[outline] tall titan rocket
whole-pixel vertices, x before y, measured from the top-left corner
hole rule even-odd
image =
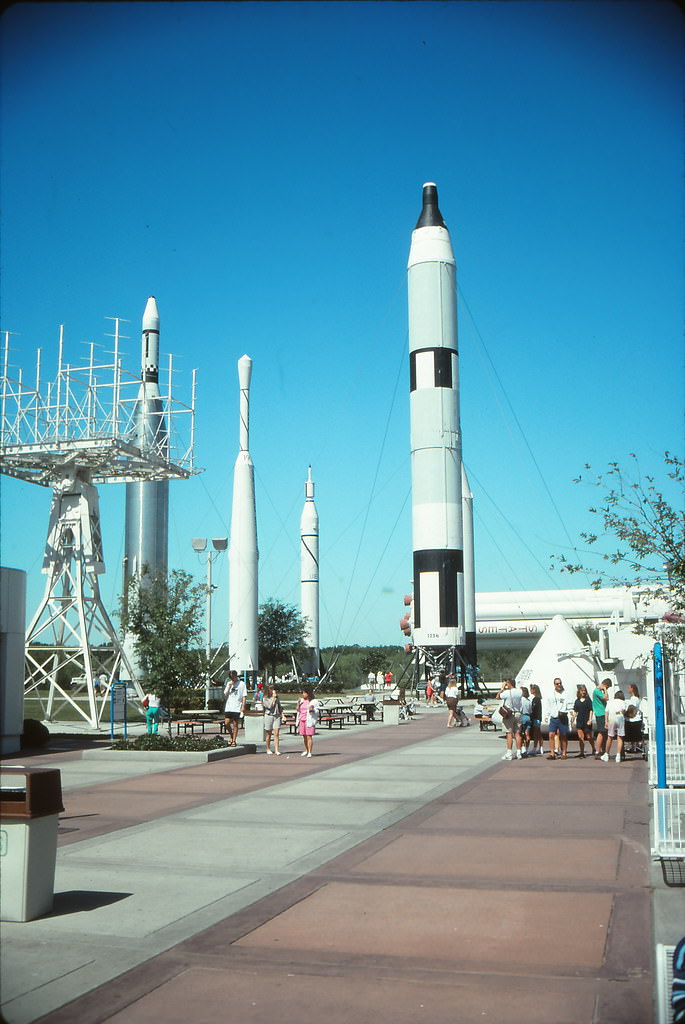
[[[161,572],[166,573],[168,549],[168,518],[169,480],[131,482],[126,485],[124,585],[146,565],[150,573]],[[159,347],[160,319],[155,298],[151,296],[147,301],[142,321],[141,383],[133,414],[132,442],[141,447],[166,455],[168,444],[168,434],[159,387]]]
[[[305,500],[300,523],[301,555],[301,614],[306,626],[305,642],[308,649],[304,668],[308,675],[319,675],[320,665],[319,626],[319,519],[314,499],[314,485],[310,466],[308,470],[308,477],[305,483]]]
[[[456,288],[456,267],[449,233],[439,210],[436,184],[428,183],[423,186],[423,207],[412,237],[408,266],[409,344],[410,348],[410,400],[414,606],[414,640],[415,646],[449,653],[452,664],[465,642],[461,443],[459,400]]]
[[[233,492],[229,557],[230,568],[229,583],[229,645],[230,667],[240,673],[256,673],[258,665],[258,556],[253,465],[249,450],[249,397],[252,363],[250,356],[244,355],[238,362],[240,394],[240,449],[234,466]]]

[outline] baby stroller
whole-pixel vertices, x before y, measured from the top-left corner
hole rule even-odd
[[[404,702],[399,709],[399,721],[405,721],[410,720],[416,713],[416,707],[414,703],[410,702]]]
[[[454,712],[455,717],[458,721],[459,727],[463,727],[470,726],[470,722],[466,713],[459,703],[457,703],[457,706]]]

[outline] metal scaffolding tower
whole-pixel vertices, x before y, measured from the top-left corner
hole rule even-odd
[[[123,675],[133,677],[120,641],[101,599],[98,577],[105,572],[99,514],[98,483],[185,479],[197,471],[193,462],[196,371],[192,374],[191,405],[184,405],[172,395],[173,360],[169,355],[167,386],[160,405],[167,430],[140,430],[141,411],[149,408],[146,379],[124,372],[120,356],[120,318],[108,318],[114,321],[112,362],[96,363],[94,343],[90,343],[86,365],[74,366],[64,363],[64,327],[60,326],[57,377],[42,387],[40,348],[37,353],[35,387],[24,382],[22,369],[10,377],[10,332],[5,332],[0,414],[0,473],[53,489],[53,494],[42,571],[47,577],[45,592],[27,631],[25,693],[38,698],[45,719],[58,720],[63,709],[72,708],[94,729],[99,726],[111,686]],[[138,698],[143,696],[139,683],[133,679]],[[185,424],[184,438],[182,442],[179,427]]]

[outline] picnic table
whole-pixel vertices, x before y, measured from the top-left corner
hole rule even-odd
[[[320,702],[319,720],[320,724],[327,723],[329,730],[335,725],[341,728],[350,722],[354,724],[361,724],[362,720],[362,714],[358,707],[354,707],[352,703],[335,698]]]
[[[204,735],[206,724],[211,724],[218,721],[220,728],[223,732],[224,724],[221,712],[205,709],[195,709],[193,710],[182,710],[180,718],[171,721],[171,725],[176,727],[178,736],[182,728],[185,735],[189,730],[193,736],[196,728],[200,729]]]

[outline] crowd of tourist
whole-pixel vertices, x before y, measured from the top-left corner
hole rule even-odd
[[[552,692],[543,697],[539,685],[518,686],[512,678],[505,679],[496,698],[501,702],[496,709],[505,737],[506,749],[502,760],[512,760],[545,755],[543,725],[547,734],[547,760],[567,759],[569,737],[578,741],[578,758],[592,757],[607,763],[612,757],[618,763],[625,759],[625,752],[642,754],[643,731],[646,709],[636,684],[629,684],[627,695],[607,677],[590,690],[586,684],[578,684],[573,692],[567,691],[561,678],[555,677]],[[427,679],[425,695],[428,707],[446,706],[448,712],[447,728],[471,725],[466,712],[459,706],[460,688],[455,674],[442,671]],[[265,711],[266,754],[279,755],[279,734],[284,712],[273,680],[259,685],[257,706]],[[312,687],[305,686],[298,702],[296,713],[297,730],[303,741],[302,756],[311,758],[319,711]],[[225,689],[225,716],[230,745],[236,745],[239,722],[245,710],[246,684],[232,671]],[[369,674],[367,690],[373,692],[372,680],[387,692],[394,682],[392,672]],[[486,706],[480,694],[472,715],[482,722],[491,721],[495,708]],[[149,696],[148,731],[153,731],[156,698]],[[405,693],[396,687],[389,695],[397,698],[406,709]]]
[[[574,731],[579,746],[578,758],[590,756],[605,762],[611,759],[614,740],[616,744],[614,759],[618,764],[625,759],[625,752],[642,753],[644,705],[636,684],[629,684],[627,697],[621,689],[612,688],[611,679],[604,679],[589,692],[587,685],[579,684],[573,693],[567,692],[561,679],[556,677],[553,684],[553,693],[543,699],[539,686],[517,686],[513,679],[505,680],[498,695],[502,703],[498,709],[506,739],[506,749],[502,760],[521,759],[528,756],[542,756],[544,752],[542,729],[543,723],[548,723],[548,743],[547,760],[567,759],[569,738]],[[473,711],[476,718],[490,717],[484,705],[480,702]]]

